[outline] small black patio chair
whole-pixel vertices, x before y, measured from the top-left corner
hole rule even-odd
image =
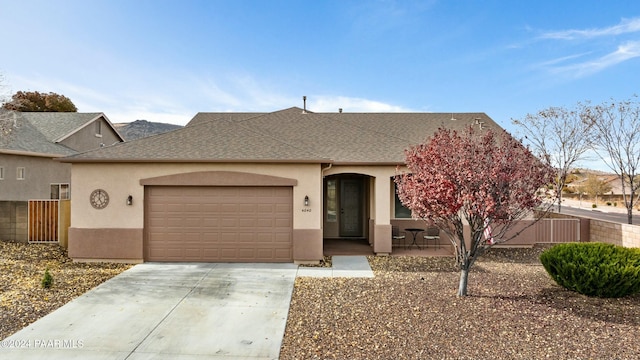
[[[405,243],[406,238],[406,234],[404,231],[400,231],[398,226],[392,226],[392,248],[394,244],[395,243],[402,242],[404,248],[406,249],[406,241]]]
[[[440,248],[439,247],[440,229],[436,227],[431,227],[427,228],[423,236],[425,243],[429,241],[433,241],[435,245],[436,248]]]

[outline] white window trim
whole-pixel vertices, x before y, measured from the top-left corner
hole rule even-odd
[[[102,124],[99,119],[97,122],[96,120],[96,132],[95,136],[101,138],[102,136]]]
[[[25,180],[26,176],[26,171],[25,167],[18,167],[17,169],[16,176],[17,180]]]
[[[4,180],[4,167],[0,167],[0,180]]]
[[[70,184],[68,183],[51,183],[50,186],[57,186],[58,188],[58,196],[57,200],[70,200],[71,195],[70,192]],[[65,198],[62,198],[62,192],[63,194],[62,187],[65,186],[65,184],[67,189]],[[51,199],[54,200],[56,199]]]

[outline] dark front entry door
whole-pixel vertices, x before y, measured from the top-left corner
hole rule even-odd
[[[362,199],[363,183],[361,179],[342,179],[340,183],[341,196],[340,197],[340,237],[363,237],[362,214]]]

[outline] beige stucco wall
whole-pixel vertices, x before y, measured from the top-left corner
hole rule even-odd
[[[298,185],[293,187],[293,229],[321,229],[322,209],[321,193],[322,181],[319,164],[171,164],[90,164],[74,163],[72,167],[73,199],[71,215],[71,226],[75,228],[144,228],[144,186],[139,184],[141,179],[184,173],[204,171],[227,171],[251,173],[288,178],[298,180]],[[90,193],[97,188],[106,190],[111,200],[106,208],[99,210],[94,209],[89,202]],[[126,199],[130,194],[134,198],[131,206],[126,205]],[[310,197],[310,207],[304,207],[304,196]]]
[[[71,214],[71,227],[69,231],[69,255],[76,260],[86,261],[107,260],[134,262],[143,262],[144,212],[144,187],[140,180],[180,174],[213,171],[257,174],[297,180],[297,185],[293,186],[293,245],[294,261],[317,261],[322,259],[322,231],[321,227],[322,211],[321,190],[322,180],[320,164],[189,164],[167,163],[145,164],[89,164],[75,163],[72,168],[72,180],[75,185]],[[109,195],[109,204],[106,208],[99,210],[93,208],[89,200],[91,192],[97,189],[104,189]],[[127,205],[127,198],[130,194],[133,198],[133,205]],[[310,198],[309,206],[304,205],[305,195]]]
[[[367,175],[374,178],[371,188],[371,194],[373,197],[370,202],[371,209],[370,210],[371,218],[376,220],[376,224],[381,225],[390,225],[393,196],[391,192],[391,179],[396,173],[396,166],[350,166],[336,165],[324,171],[323,176],[342,174],[358,174]]]
[[[356,174],[367,175],[371,177],[369,194],[370,196],[369,207],[370,221],[368,225],[370,230],[369,239],[375,253],[380,254],[387,254],[391,253],[391,218],[394,195],[392,192],[391,178],[396,174],[396,166],[391,165],[385,166],[336,165],[323,171],[323,176],[342,174]]]
[[[384,254],[391,252],[391,218],[394,195],[391,179],[396,173],[396,166],[333,166],[323,171],[320,164],[294,164],[226,163],[213,164],[201,163],[156,163],[152,164],[136,163],[91,164],[75,163],[72,166],[73,199],[71,212],[70,247],[70,254],[76,253],[78,258],[88,259],[95,257],[91,252],[92,245],[90,238],[103,239],[105,234],[112,234],[114,229],[118,229],[122,241],[131,246],[122,257],[134,260],[141,260],[138,256],[142,241],[144,223],[144,188],[140,180],[179,174],[213,171],[223,171],[264,175],[297,180],[297,185],[293,186],[293,207],[294,261],[309,261],[318,260],[322,258],[323,184],[323,176],[338,174],[362,174],[370,177],[369,200],[369,237],[375,253]],[[89,200],[90,194],[94,189],[105,189],[109,195],[110,201],[106,208],[97,210],[92,207]],[[127,205],[126,201],[130,194],[133,198],[133,205]],[[309,207],[304,206],[305,195],[309,197]]]

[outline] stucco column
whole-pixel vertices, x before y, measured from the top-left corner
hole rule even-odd
[[[374,245],[373,249],[376,254],[390,254],[392,249],[390,213],[391,209],[391,180],[389,176],[378,176],[375,180],[375,215],[374,238]]]

